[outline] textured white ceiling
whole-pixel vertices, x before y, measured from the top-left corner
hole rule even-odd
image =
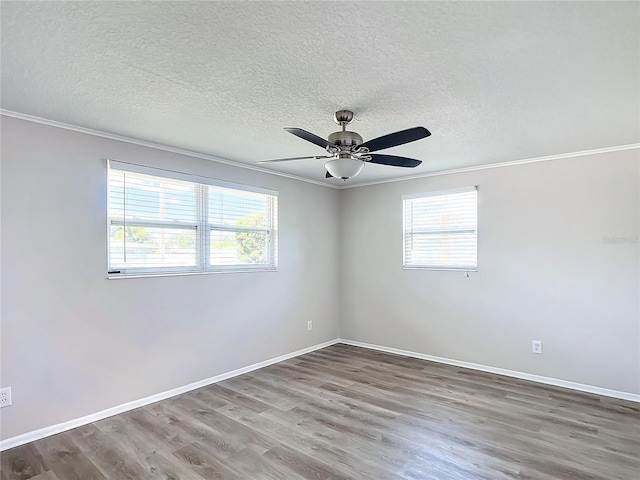
[[[303,128],[324,137],[337,129],[331,118],[336,109],[351,108],[357,116],[351,127],[366,139],[422,124],[433,133],[428,139],[381,152],[417,158],[425,162],[415,170],[368,164],[354,183],[640,142],[640,2],[276,2],[1,2],[1,106],[5,109],[85,127],[187,149],[245,163],[271,158],[322,154],[323,150],[282,130],[286,125]],[[267,166],[290,173],[322,181],[325,172],[320,159]]]

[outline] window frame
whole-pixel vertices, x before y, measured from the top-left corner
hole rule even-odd
[[[402,206],[403,226],[402,237],[403,269],[408,270],[454,271],[461,272],[478,272],[478,266],[478,186],[472,186],[442,190],[402,195]],[[411,201],[424,198],[445,196],[455,194],[475,192],[475,230],[455,228],[418,232],[422,234],[436,234],[475,233],[474,257],[476,262],[474,266],[469,265],[457,267],[449,265],[424,265],[407,262],[407,235],[409,231],[407,227],[407,201]],[[411,235],[417,234],[412,231]]]
[[[107,159],[106,193],[107,253],[107,278],[112,279],[157,276],[195,275],[204,274],[278,271],[278,191],[220,180],[218,179],[110,159]],[[153,176],[160,179],[177,180],[195,184],[196,217],[195,221],[186,221],[136,220],[129,222],[124,220],[120,222],[112,218],[110,211],[110,193],[109,184],[111,169],[116,170]],[[172,266],[120,268],[111,266],[111,227],[118,224],[122,226],[141,226],[171,228],[191,228],[196,231],[195,266]],[[227,189],[235,191],[267,195],[267,228],[260,227],[220,225],[209,223],[208,202],[208,186]],[[214,230],[232,232],[257,231],[265,232],[268,244],[267,251],[267,263],[251,264],[212,265],[210,261],[211,256],[210,245],[210,232]]]

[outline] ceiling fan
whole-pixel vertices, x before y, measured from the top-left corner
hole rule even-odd
[[[325,164],[326,171],[325,178],[340,178],[344,180],[354,177],[361,172],[366,162],[393,166],[413,168],[421,164],[420,160],[397,156],[372,153],[377,151],[412,142],[432,135],[426,128],[420,126],[385,135],[365,142],[358,133],[346,130],[347,125],[353,120],[353,112],[348,110],[341,110],[334,113],[334,121],[341,126],[342,130],[330,134],[327,140],[300,128],[285,128],[286,131],[323,148],[327,151],[328,155],[299,157],[260,161],[256,163],[269,163],[308,159],[329,159]]]

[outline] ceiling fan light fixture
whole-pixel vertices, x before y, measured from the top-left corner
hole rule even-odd
[[[325,163],[325,168],[333,177],[340,178],[344,180],[354,177],[360,173],[364,166],[364,161],[351,158],[339,158]]]

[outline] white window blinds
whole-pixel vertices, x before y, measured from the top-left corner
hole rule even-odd
[[[477,270],[477,190],[475,186],[462,189],[403,196],[404,218],[404,267],[411,268]]]
[[[113,275],[226,270],[273,269],[277,266],[277,192],[173,172],[134,165],[110,160],[108,178],[108,213],[109,273]]]

